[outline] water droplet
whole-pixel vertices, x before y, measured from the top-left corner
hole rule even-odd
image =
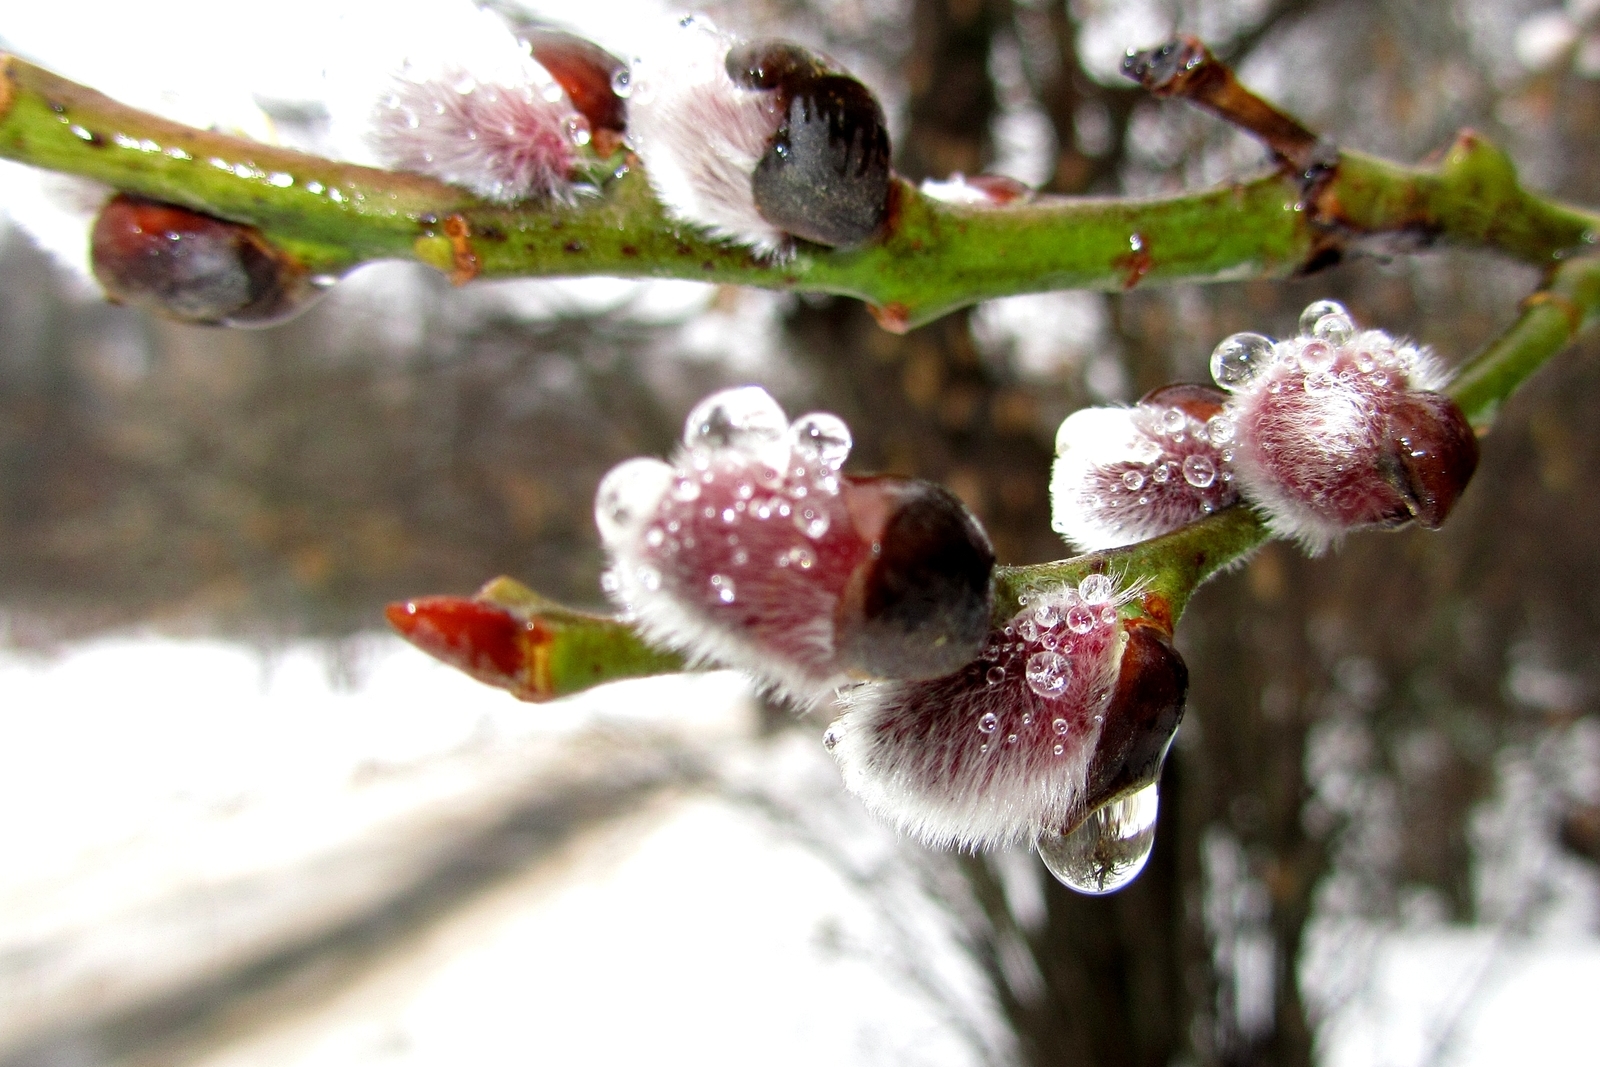
[[[1004,667],[996,665],[989,668],[985,674],[985,680],[988,685],[996,685],[1001,683],[1005,679],[1007,671]]]
[[[1084,603],[1093,606],[1110,602],[1114,596],[1115,588],[1111,578],[1104,574],[1091,574],[1082,579],[1078,586],[1078,595]]]
[[[731,558],[733,563],[740,566],[748,563],[749,558],[749,554],[746,549],[740,548],[734,552]]]
[[[1159,484],[1164,484],[1170,480],[1172,471],[1172,465],[1167,463],[1163,463],[1154,469],[1151,476],[1153,481]]]
[[[1069,725],[1066,719],[1058,717],[1052,720],[1052,728],[1057,735],[1064,736],[1068,733]]]
[[[611,80],[611,87],[614,94],[619,98],[626,99],[630,96],[633,90],[631,71],[626,67],[622,67],[614,73]]]
[[[1007,735],[1006,740],[1006,744],[1010,745],[1016,743],[1018,738],[1018,734],[1012,733]]]
[[[1313,336],[1332,345],[1341,345],[1348,341],[1355,333],[1354,323],[1342,309],[1337,312],[1324,315],[1316,321],[1311,331]]]
[[[1060,757],[1064,752],[1064,745],[1058,743],[1053,748],[1053,754]]]
[[[1162,429],[1168,434],[1177,435],[1182,434],[1187,425],[1187,418],[1183,411],[1177,408],[1168,408],[1162,412],[1160,417]]]
[[[978,729],[985,734],[992,734],[998,728],[998,716],[992,712],[986,712],[980,718],[978,722]]]
[[[1039,634],[1038,625],[1032,617],[1021,617],[1015,624],[1017,634],[1026,642],[1032,642],[1036,640]]]
[[[726,524],[732,524],[736,522],[737,518],[737,512],[733,507],[723,509],[721,513],[722,521]]]
[[[1337,386],[1337,379],[1325,371],[1316,371],[1306,375],[1303,384],[1304,392],[1315,394],[1328,392]]]
[[[1121,477],[1121,481],[1126,488],[1131,491],[1137,491],[1142,488],[1145,482],[1145,476],[1141,471],[1129,469]]]
[[[637,582],[643,589],[654,592],[661,587],[661,575],[655,568],[643,565],[636,568],[635,577]]]
[[[609,569],[602,573],[600,580],[600,584],[602,591],[609,595],[617,592],[620,587],[621,583],[619,576],[612,570]]]
[[[1100,609],[1100,621],[1108,625],[1114,624],[1118,618],[1118,613],[1116,608],[1112,605],[1107,604]],[[1210,505],[1206,505],[1208,509]]]
[[[1232,335],[1224,339],[1213,351],[1210,362],[1211,374],[1220,387],[1230,391],[1237,391],[1254,378],[1273,357],[1275,343],[1261,334],[1245,332]]]
[[[720,391],[704,399],[691,411],[685,423],[684,442],[689,448],[698,450],[728,448],[753,453],[768,445],[780,441],[788,430],[788,421],[780,406],[765,390],[754,385]]]
[[[1034,611],[1034,620],[1042,630],[1052,629],[1062,621],[1061,605],[1054,602],[1047,601],[1040,604]]]
[[[646,532],[645,541],[647,545],[653,548],[659,548],[665,542],[665,532],[660,526],[653,526]]]
[[[1335,360],[1336,352],[1330,345],[1319,340],[1315,340],[1305,344],[1302,348],[1299,356],[1299,360],[1302,367],[1309,371],[1327,370],[1332,366]]]
[[[1206,425],[1207,435],[1212,443],[1220,446],[1231,442],[1235,435],[1235,425],[1230,417],[1219,414],[1209,419]]]
[[[1031,712],[1025,712],[1022,717],[1022,725],[1026,726],[1031,724],[1033,720],[1033,716]]]
[[[780,568],[795,567],[801,570],[809,570],[816,562],[816,556],[809,547],[799,545],[790,548],[778,556],[776,562]]]
[[[829,516],[818,506],[805,506],[795,510],[793,518],[794,523],[808,538],[817,539],[826,534],[831,524]]]
[[[1184,460],[1183,467],[1185,481],[1197,488],[1208,488],[1213,484],[1216,478],[1216,467],[1214,461],[1205,455],[1194,454],[1189,456]]]
[[[1084,605],[1079,604],[1069,608],[1066,617],[1066,625],[1073,633],[1082,634],[1086,633],[1095,626],[1095,615],[1093,611]]]
[[[660,460],[642,457],[629,460],[615,467],[602,479],[596,494],[595,519],[602,541],[609,546],[636,535],[655,513],[673,476],[673,468]]]
[[[1136,792],[1104,805],[1069,834],[1043,833],[1035,843],[1044,864],[1059,881],[1078,892],[1094,895],[1110,893],[1130,883],[1142,870],[1153,847],[1159,804],[1157,786],[1152,784]]]
[[[805,415],[795,421],[789,430],[793,451],[805,461],[817,464],[823,469],[835,471],[841,468],[848,457],[853,443],[852,435],[846,424],[836,416],[824,411]]]
[[[1068,681],[1069,662],[1065,656],[1053,651],[1041,651],[1030,656],[1026,665],[1026,679],[1030,688],[1040,696],[1053,697],[1063,692]]]
[[[709,580],[709,584],[716,593],[718,600],[725,604],[731,604],[735,602],[736,596],[735,586],[732,578],[719,574],[713,574]]]

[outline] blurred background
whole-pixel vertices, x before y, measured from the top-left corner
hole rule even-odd
[[[1301,281],[1021,297],[989,303],[898,338],[849,301],[677,283],[598,280],[449,285],[427,269],[391,263],[360,269],[297,322],[259,333],[177,327],[104,304],[82,273],[85,191],[5,164],[0,177],[0,709],[0,1067],[601,1063],[1449,1065],[1592,1056],[1592,992],[1600,986],[1600,439],[1600,374],[1593,340],[1557,359],[1503,410],[1473,487],[1442,533],[1361,534],[1318,561],[1276,544],[1199,594],[1178,633],[1193,676],[1189,711],[1167,768],[1156,855],[1134,886],[1108,899],[1073,896],[1027,854],[935,854],[886,832],[843,793],[814,721],[762,706],[730,673],[621,683],[549,706],[524,705],[423,658],[383,631],[381,606],[409,594],[467,592],[501,572],[574,604],[599,603],[592,490],[613,462],[667,450],[693,401],[722,384],[762,382],[793,412],[832,409],[856,432],[851,466],[942,480],[978,511],[1008,563],[1059,558],[1045,493],[1054,427],[1071,409],[1205,376],[1215,341],[1242,328],[1283,335],[1309,300],[1336,297],[1362,322],[1415,336],[1458,363],[1510,321],[1536,274],[1492,259],[1443,251],[1351,262]],[[1149,195],[1209,185],[1263,166],[1261,149],[1204,114],[1145,98],[1115,73],[1122,51],[1197,31],[1253,85],[1347,147],[1419,160],[1469,124],[1508,148],[1531,187],[1600,204],[1600,2],[1530,0],[749,0],[705,9],[736,33],[785,35],[835,54],[883,96],[902,173],[917,178],[1000,171],[1053,193]],[[359,159],[342,102],[399,39],[427,32],[430,4],[2,3],[0,45],[141,106]],[[652,0],[527,9],[504,0],[502,12],[572,25],[624,55]]]

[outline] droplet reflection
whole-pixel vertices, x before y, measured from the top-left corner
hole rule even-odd
[[[1140,790],[1104,805],[1069,834],[1044,833],[1036,840],[1036,847],[1045,865],[1058,880],[1075,891],[1092,895],[1112,893],[1130,883],[1142,870],[1153,848],[1159,804],[1158,786],[1153,783]]]

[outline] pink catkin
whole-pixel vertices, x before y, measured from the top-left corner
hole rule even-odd
[[[623,524],[607,520],[608,499],[617,495],[613,475],[602,484],[599,504],[603,539],[614,563],[607,576],[608,592],[652,640],[705,661],[744,669],[801,705],[816,703],[848,678],[838,658],[835,623],[845,584],[873,549],[853,524],[837,471],[849,450],[848,432],[833,416],[810,416],[790,426],[775,402],[760,389],[746,388],[714,395],[691,414],[685,445],[670,464],[635,459],[639,489],[620,494],[637,498]],[[694,440],[708,413],[733,428],[734,443],[705,444]],[[829,440],[823,448],[807,430],[819,427]]]
[[[1133,594],[1098,574],[1077,589],[1065,587],[1035,594],[1015,617],[994,629],[980,659],[950,676],[928,681],[867,683],[845,694],[846,711],[829,730],[825,742],[841,767],[846,785],[882,818],[933,846],[975,849],[1020,844],[1067,825],[1082,804],[1126,637],[1117,611]]]
[[[1234,480],[1231,423],[1219,417],[1226,395],[1202,386],[1172,386],[1152,392],[1132,408],[1090,408],[1074,413],[1060,427],[1051,485],[1053,527],[1081,551],[1096,551],[1128,544],[1168,533],[1238,501]]]
[[[588,125],[553,82],[479,83],[466,70],[447,70],[425,80],[397,77],[390,92],[374,114],[371,138],[380,157],[392,168],[433,176],[501,203],[530,198],[569,199],[571,191],[570,177],[578,143]]]
[[[1237,477],[1242,494],[1263,513],[1274,533],[1299,540],[1312,554],[1321,553],[1347,531],[1364,527],[1401,525],[1416,519],[1433,528],[1441,523],[1471,476],[1477,460],[1476,442],[1457,406],[1439,391],[1448,379],[1426,350],[1377,330],[1356,331],[1342,307],[1325,301],[1308,308],[1299,336],[1274,343],[1260,365],[1236,383],[1226,412],[1234,427]]]

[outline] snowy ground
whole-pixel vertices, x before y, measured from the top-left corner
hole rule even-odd
[[[952,867],[880,830],[844,795],[811,730],[763,736],[740,680],[729,674],[623,683],[553,706],[520,705],[381,637],[338,652],[306,645],[271,654],[204,641],[129,638],[92,643],[52,659],[0,658],[0,998],[0,1064],[413,1065],[585,1062],[968,1064],[1008,1061],[1011,1044],[966,944],[979,922]],[[1327,1065],[1503,1064],[1512,1051],[1566,1063],[1591,1046],[1587,1004],[1600,984],[1600,943],[1584,937],[1537,943],[1478,930],[1369,937],[1365,978],[1323,1031]]]

